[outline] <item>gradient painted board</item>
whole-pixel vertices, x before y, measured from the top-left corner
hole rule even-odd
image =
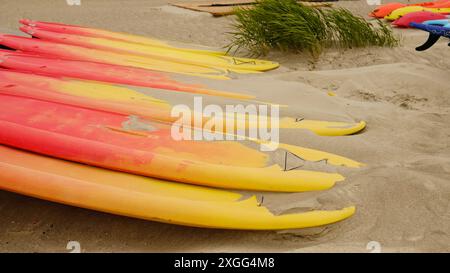
[[[229,79],[227,70],[218,68],[214,68],[196,65],[177,63],[140,56],[128,54],[123,54],[108,52],[102,50],[92,49],[76,46],[51,42],[43,40],[5,34],[0,34],[0,44],[5,46],[11,48],[25,52],[29,52],[46,56],[54,57],[66,60],[86,61],[118,65],[146,69],[156,71],[175,73],[215,79]]]
[[[92,82],[74,81],[7,70],[0,70],[0,93],[7,95],[34,99],[85,108],[121,114],[127,116],[142,116],[150,121],[156,121],[171,125],[175,119],[170,114],[171,106],[165,102],[144,94],[126,88],[107,85]],[[362,164],[331,154],[287,144],[279,143],[280,147],[309,161],[319,161],[326,158],[329,163],[333,165],[352,167],[358,167]],[[332,122],[305,120],[301,120],[307,124],[304,128],[300,126],[294,128],[310,129],[318,131],[324,130],[328,127],[333,127],[333,130],[338,130],[340,124],[343,133],[354,125],[351,124]],[[292,118],[281,118],[281,124],[282,128],[290,128],[288,120]],[[251,140],[260,144],[264,141],[258,140]]]
[[[178,47],[172,46],[167,42],[156,39],[146,37],[142,36],[118,32],[72,25],[50,22],[35,21],[27,19],[23,19],[19,21],[21,24],[34,27],[38,27],[44,29],[56,32],[79,35],[91,37],[96,37],[103,38],[140,44],[153,46],[157,46],[165,48],[169,48],[175,51],[184,52],[191,52],[209,55],[226,55],[226,52],[222,52],[206,50],[185,48]]]
[[[65,77],[106,82],[111,83],[131,85],[197,94],[216,96],[245,100],[254,98],[254,96],[243,94],[214,90],[206,88],[200,85],[184,84],[171,79],[168,75],[160,74],[149,70],[125,66],[106,64],[96,62],[67,60],[59,59],[49,56],[42,56],[30,53],[26,53],[0,49],[0,66],[11,69],[58,77]]]
[[[170,105],[130,89],[91,82],[77,81],[73,81],[60,78],[41,76],[17,71],[5,70],[0,70],[0,80],[2,92],[9,92],[20,95],[45,100],[101,110],[111,111],[124,114],[140,116],[154,120],[171,123],[176,122],[179,118],[171,116],[171,110]],[[311,131],[319,135],[328,136],[342,136],[357,133],[365,128],[365,122],[362,121],[358,123],[336,122],[302,119],[301,121],[291,117],[280,117],[278,128],[291,129],[302,129]],[[224,115],[222,121],[224,125],[230,124],[234,124],[236,130],[236,124],[244,122],[247,128],[259,128],[263,126],[258,123],[259,117],[246,114],[248,115],[242,115],[230,116]],[[190,126],[194,126],[195,122],[195,112],[191,119],[184,124]],[[212,118],[203,118],[201,123],[203,127]],[[225,125],[223,130],[216,128],[216,130],[225,132]],[[6,62],[11,62],[10,57]],[[269,123],[267,127],[272,127]]]
[[[170,49],[145,45],[136,44],[108,39],[83,36],[53,32],[33,27],[24,26],[19,29],[27,34],[40,39],[53,42],[78,46],[93,49],[122,54],[131,54],[158,60],[177,63],[202,66],[214,68],[221,68],[229,70],[233,72],[242,73],[251,73],[251,71],[265,71],[275,69],[279,67],[278,63],[264,60],[218,55],[207,55],[188,52],[175,52]]]
[[[131,217],[174,224],[208,228],[258,230],[269,230],[302,228],[325,225],[344,220],[355,213],[355,207],[348,207],[341,210],[327,211],[312,211],[301,213],[277,215],[272,214],[268,209],[258,203],[255,196],[245,199],[240,194],[219,190],[170,182],[97,168],[38,155],[6,147],[0,145],[0,189],[14,192],[54,202]]]
[[[339,174],[304,170],[284,171],[280,165],[271,163],[269,155],[248,147],[238,141],[176,141],[171,136],[170,127],[131,116],[56,103],[11,95],[0,94],[0,107],[9,110],[0,112],[0,143],[43,154],[92,165],[154,177],[207,186],[237,189],[293,192],[297,191],[320,190],[329,188],[345,178]],[[327,160],[331,157],[331,164],[344,165],[348,162],[357,165],[354,161],[322,152],[312,153],[309,149],[309,156],[315,160]],[[287,144],[284,148],[295,155],[297,150]],[[308,153],[297,155],[308,160]]]

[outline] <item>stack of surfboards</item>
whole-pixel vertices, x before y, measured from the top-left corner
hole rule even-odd
[[[69,25],[23,20],[21,30],[34,38],[30,38],[4,34],[0,35],[0,44],[5,46],[0,55],[0,189],[56,202],[125,216],[190,226],[231,229],[268,230],[300,228],[330,224],[350,217],[355,211],[354,206],[336,210],[315,210],[307,212],[275,215],[254,195],[246,195],[229,190],[296,192],[323,190],[329,189],[344,178],[340,173],[286,168],[288,155],[304,162],[325,162],[329,165],[358,168],[363,165],[354,160],[326,152],[280,143],[277,151],[286,154],[280,162],[274,154],[263,152],[249,144],[265,144],[259,139],[243,141],[206,141],[174,140],[171,135],[171,128],[174,121],[169,103],[128,88],[123,85],[155,88],[175,92],[216,96],[239,100],[253,100],[254,96],[210,89],[204,86],[183,83],[170,78],[173,73],[224,80],[229,73],[258,73],[277,68],[279,64],[268,61],[232,57],[220,52],[175,47],[158,40],[132,35]],[[365,126],[364,122],[349,123],[311,120],[282,117],[279,124],[280,128],[309,130],[323,136],[344,136],[361,131]],[[248,122],[248,127],[257,125]]]
[[[370,13],[369,15],[376,18],[385,18],[386,20],[393,21],[392,24],[397,27],[407,28],[412,27],[428,32],[429,36],[426,42],[422,45],[416,48],[417,51],[423,51],[431,47],[442,37],[450,38],[450,20],[449,16],[450,12],[450,0],[438,0],[434,2],[426,2],[409,4],[397,3],[390,3],[382,5]]]

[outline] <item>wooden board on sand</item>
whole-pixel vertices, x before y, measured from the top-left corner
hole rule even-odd
[[[234,13],[235,8],[251,8],[256,2],[256,0],[211,0],[207,1],[201,1],[179,2],[172,2],[168,4],[178,7],[192,10],[211,13],[214,16],[221,16],[230,15]],[[310,1],[307,0],[298,2],[304,5],[314,7],[329,7],[333,4],[327,2],[338,1],[336,0],[328,0],[324,1],[318,0]]]

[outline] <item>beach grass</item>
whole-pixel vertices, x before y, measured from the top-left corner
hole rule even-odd
[[[377,46],[382,47],[393,47],[399,45],[399,40],[393,33],[390,27],[379,20],[373,24],[343,8],[315,8],[302,5],[293,0],[259,0],[253,9],[241,8],[236,9],[236,20],[233,26],[235,30],[231,34],[232,40],[228,47],[229,51],[237,51],[244,48],[254,55],[264,55],[271,49],[294,51],[309,52],[317,56],[326,48],[334,47],[345,48]]]

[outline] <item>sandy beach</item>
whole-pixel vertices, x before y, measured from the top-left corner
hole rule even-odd
[[[342,222],[324,227],[276,232],[215,230],[185,227],[129,218],[62,205],[7,192],[0,190],[0,252],[68,252],[66,246],[69,241],[79,241],[83,252],[370,252],[367,246],[370,241],[379,242],[382,252],[449,252],[450,247],[450,49],[444,39],[426,52],[417,52],[414,48],[426,40],[427,34],[422,31],[407,29],[395,29],[395,33],[401,35],[402,45],[395,48],[374,48],[339,50],[328,50],[315,61],[307,54],[272,52],[263,58],[281,63],[281,68],[269,72],[255,75],[233,75],[233,80],[223,81],[177,76],[186,82],[201,83],[220,90],[245,93],[257,96],[258,100],[289,105],[282,109],[282,115],[311,119],[354,122],[362,120],[367,122],[367,128],[359,134],[341,137],[318,136],[306,130],[282,130],[280,138],[282,142],[334,153],[365,163],[365,167],[358,169],[326,166],[331,170],[337,170],[347,178],[331,190],[309,193],[264,193],[265,204],[273,213],[308,209],[335,209],[354,204],[358,209],[354,216]],[[17,33],[18,20],[24,18],[80,25],[138,34],[169,41],[174,45],[187,45],[200,48],[221,49],[230,42],[228,34],[232,29],[234,16],[215,18],[208,14],[186,10],[171,6],[164,0],[81,0],[81,6],[70,6],[63,0],[8,0],[1,3],[0,32]],[[192,95],[145,88],[134,88],[173,104],[192,103]],[[336,2],[334,6],[341,6],[367,18],[367,13],[374,8],[362,0]],[[204,101],[223,105],[230,102],[221,98],[207,97]]]

